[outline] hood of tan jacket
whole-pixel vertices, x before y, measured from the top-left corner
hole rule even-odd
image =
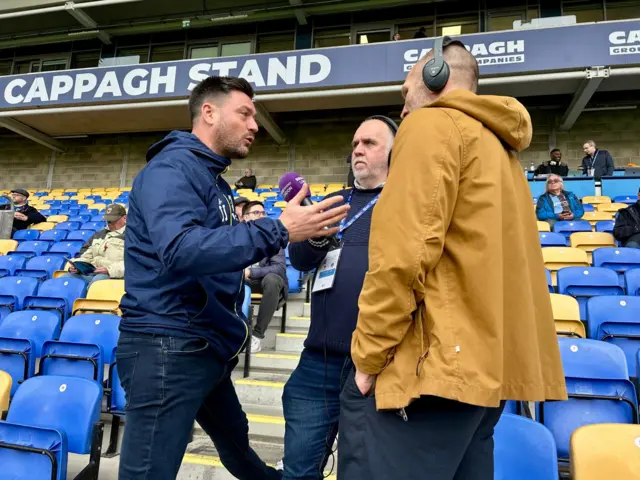
[[[369,268],[359,300],[359,319],[352,341],[352,358],[359,371],[377,376],[375,395],[378,409],[400,409],[422,395],[433,395],[475,405],[495,407],[503,400],[524,400],[537,401],[566,398],[566,388],[529,187],[515,152],[528,148],[532,135],[531,119],[525,108],[514,98],[478,95],[455,89],[431,104],[413,112],[403,120],[395,140],[388,180],[373,213],[369,250]]]

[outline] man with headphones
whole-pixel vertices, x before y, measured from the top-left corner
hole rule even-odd
[[[403,122],[395,140],[391,172],[372,219],[368,269],[359,300],[359,316],[350,349],[356,372],[348,377],[341,392],[338,478],[346,480],[417,479],[442,480],[493,480],[493,433],[507,400],[545,401],[567,399],[565,383],[528,184],[516,154],[529,146],[532,134],[531,118],[525,108],[514,98],[476,95],[479,73],[478,64],[462,43],[440,38],[436,40],[433,50],[414,66],[401,89],[404,97]]]
[[[298,365],[284,388],[283,407],[286,424],[285,432],[284,479],[321,479],[333,450],[338,427],[341,388],[352,367],[350,356],[350,345],[358,314],[358,299],[368,266],[368,248],[371,217],[388,175],[390,154],[397,126],[391,119],[381,116],[374,116],[365,120],[353,135],[351,167],[355,178],[354,187],[331,195],[342,195],[351,208],[334,240],[314,239],[289,245],[290,261],[296,269],[307,272],[316,270],[312,294],[310,330]],[[332,461],[329,470],[335,465]]]

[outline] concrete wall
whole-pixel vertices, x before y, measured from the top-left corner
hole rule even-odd
[[[339,183],[345,181],[348,167],[345,160],[350,151],[350,141],[357,124],[349,122],[310,123],[285,124],[283,129],[290,141],[289,145],[279,146],[261,130],[249,156],[243,160],[236,160],[225,177],[232,183],[241,176],[246,167],[252,167],[260,183],[275,184],[284,172],[294,169],[312,183]],[[52,176],[52,188],[97,187],[119,186],[124,167],[125,186],[130,186],[136,174],[146,163],[145,156],[148,146],[161,138],[164,133],[131,135],[114,135],[64,140],[69,149],[64,154],[57,154]],[[574,169],[579,165],[583,155],[582,146],[585,140],[594,139],[600,147],[611,151],[617,166],[624,166],[629,162],[640,163],[640,112],[633,110],[585,112],[570,132],[555,132],[555,145],[563,151],[563,159]],[[20,186],[28,188],[46,188],[51,152],[26,139],[8,134],[0,137],[0,190]],[[536,165],[548,158],[549,146],[553,139],[553,127],[557,124],[560,112],[540,110],[532,112],[534,135],[531,147],[520,155],[522,166],[527,168],[533,160]]]

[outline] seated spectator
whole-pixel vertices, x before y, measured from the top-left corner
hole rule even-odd
[[[422,26],[415,32],[413,37],[414,39],[421,38],[425,38],[427,37],[426,32],[426,28],[423,26]]]
[[[243,207],[250,201],[245,197],[239,196],[234,199],[234,210],[235,212],[239,222],[243,222]]]
[[[580,219],[584,214],[584,210],[582,204],[575,194],[564,190],[563,179],[558,175],[552,174],[547,178],[546,185],[546,193],[539,197],[536,208],[537,219],[541,221],[546,221],[552,225],[557,221],[567,221]]]
[[[401,35],[399,33],[395,33],[393,36],[393,40],[396,41],[402,40],[401,39]]]
[[[248,189],[255,190],[257,182],[257,180],[251,169],[247,168],[245,171],[245,175],[238,180],[235,184],[237,189]]]
[[[29,205],[28,202],[29,193],[24,189],[15,189],[11,191],[11,195],[15,208],[14,218],[12,231],[15,233],[15,231],[27,229],[31,225],[39,223],[46,222],[46,218],[35,208]]]
[[[125,207],[119,204],[112,204],[107,207],[103,218],[107,223],[107,227],[95,233],[84,245],[80,251],[80,256],[75,259],[79,261],[89,263],[95,267],[95,271],[88,275],[83,275],[72,265],[65,277],[81,278],[89,285],[96,281],[107,279],[124,279],[124,259],[125,229],[127,216]]]
[[[250,287],[253,293],[261,293],[262,297],[259,307],[256,324],[253,329],[251,343],[251,353],[256,353],[262,350],[261,340],[264,339],[266,331],[281,300],[285,300],[288,294],[288,281],[286,271],[286,262],[285,253],[282,248],[275,256],[264,259],[257,264],[245,270],[245,280]],[[244,205],[243,216],[245,222],[254,221],[266,217],[264,205],[258,201],[251,201]]]
[[[614,161],[610,153],[606,150],[597,149],[596,144],[593,140],[589,140],[583,144],[584,153],[586,154],[582,161],[583,174],[589,176],[593,176],[596,180],[600,180],[602,176],[612,176],[614,171]]]
[[[550,151],[550,160],[546,162],[541,163],[537,168],[534,173],[535,176],[542,175],[555,174],[564,177],[568,176],[569,169],[567,165],[561,161],[562,155],[559,149],[556,148]]]
[[[613,234],[616,240],[620,241],[624,247],[633,248],[640,248],[640,188],[638,194],[638,201],[634,204],[626,208],[619,211],[615,221],[614,230]]]

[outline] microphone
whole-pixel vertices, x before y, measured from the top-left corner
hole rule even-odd
[[[286,202],[291,201],[300,191],[306,183],[303,177],[294,172],[286,172],[281,178],[279,182],[279,186],[281,194]],[[306,206],[311,206],[313,203],[310,198],[310,194],[302,200],[301,205]]]

